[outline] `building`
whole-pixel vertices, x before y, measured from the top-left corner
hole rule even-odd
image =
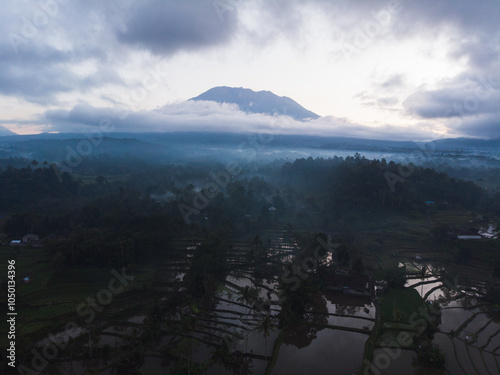
[[[498,237],[499,232],[496,229],[494,225],[490,224],[488,228],[489,229],[481,228],[481,230],[477,232],[480,235],[484,238],[489,239],[497,239]]]
[[[480,234],[478,233],[478,229],[474,228],[470,227],[472,228],[464,229],[455,229],[454,232],[455,238],[458,240],[478,240],[482,238]]]
[[[349,279],[345,281],[342,291],[343,295],[344,294],[355,296],[362,296],[367,297],[371,296],[371,290],[372,290],[368,276],[364,275],[353,275],[353,277],[349,277]]]
[[[327,285],[327,289],[333,291],[341,292],[342,294],[354,296],[370,297],[372,293],[373,287],[368,276],[361,274],[344,275],[334,273],[336,274],[330,274],[325,277],[325,281]]]
[[[336,275],[347,276],[349,276],[349,271],[345,269],[336,269],[335,272]]]
[[[383,280],[378,280],[376,281],[375,282],[375,292],[383,292],[387,289],[388,283],[387,285],[387,281]]]
[[[482,232],[480,230],[479,235],[487,239],[497,239],[498,237],[498,233],[494,233]]]
[[[482,235],[457,235],[457,239],[460,240],[475,240],[483,238],[480,236]]]
[[[25,244],[36,242],[40,239],[38,235],[32,234],[26,234],[24,237],[23,235],[22,242]]]

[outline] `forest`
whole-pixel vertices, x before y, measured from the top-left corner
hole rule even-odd
[[[369,360],[377,350],[385,347],[380,337],[387,335],[384,324],[402,324],[408,317],[402,304],[396,312],[383,310],[392,298],[408,299],[409,306],[426,306],[420,296],[409,293],[408,279],[428,272],[442,280],[452,280],[463,263],[488,260],[493,265],[492,276],[500,276],[500,258],[492,255],[497,243],[481,241],[481,251],[467,243],[457,243],[451,233],[489,222],[500,216],[500,195],[467,180],[454,177],[427,167],[368,158],[357,153],[349,157],[307,158],[259,163],[224,164],[208,160],[204,163],[152,163],[128,156],[101,156],[85,158],[74,173],[62,172],[54,164],[19,158],[4,159],[0,176],[0,201],[3,229],[2,246],[20,258],[31,253],[27,247],[9,248],[8,242],[32,232],[41,238],[36,262],[29,267],[42,269],[28,272],[35,281],[44,274],[46,287],[29,292],[23,301],[36,328],[31,326],[22,335],[28,349],[59,325],[42,320],[37,311],[49,297],[58,305],[66,305],[51,293],[63,293],[74,282],[88,282],[87,288],[111,268],[125,270],[140,279],[116,303],[121,308],[146,317],[134,332],[123,335],[126,343],[115,348],[97,343],[112,322],[124,320],[119,312],[103,315],[91,334],[96,337],[94,360],[88,346],[78,349],[76,342],[85,343],[85,338],[76,339],[72,350],[64,355],[65,364],[80,361],[92,371],[107,368],[119,373],[130,366],[138,372],[153,347],[166,335],[172,339],[160,351],[174,373],[204,373],[214,366],[222,366],[232,373],[248,373],[244,369],[253,359],[269,374],[278,363],[280,344],[301,347],[309,346],[325,327],[368,335],[363,358]],[[371,331],[333,324],[323,316],[349,316],[361,308],[350,302],[332,315],[319,297],[328,298],[334,289],[375,298],[366,286],[383,279],[392,294],[362,304],[364,311],[382,311],[366,319],[376,323]],[[435,360],[444,366],[444,355],[432,342],[439,323],[434,322],[423,336],[415,336],[411,349],[423,344],[427,351],[416,351],[420,366],[427,366]],[[221,303],[237,307],[238,320],[209,332],[204,331],[221,318],[215,316]],[[248,336],[256,330],[263,335],[265,350],[259,355],[248,352]],[[411,262],[402,270],[396,266],[427,251],[432,264],[415,271]],[[485,303],[500,304],[498,286],[490,280],[483,293]],[[216,351],[203,360],[194,360],[195,345],[207,345]],[[76,319],[71,311],[76,302],[69,302],[69,313],[55,313],[61,320]],[[18,357],[22,364],[30,360],[30,350],[19,350]],[[267,346],[267,338],[274,332],[280,332],[272,347]],[[189,354],[178,352],[179,345],[187,346]],[[231,343],[239,339],[242,346],[235,350]],[[392,241],[401,242],[397,250],[392,250]],[[461,216],[475,218],[458,223]],[[453,218],[437,219],[452,212]]]

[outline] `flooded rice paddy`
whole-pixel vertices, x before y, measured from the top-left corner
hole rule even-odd
[[[174,370],[176,363],[162,357],[162,347],[182,349],[187,366],[204,366],[205,374],[328,374],[349,375],[361,373],[369,348],[369,338],[373,337],[372,360],[372,374],[421,374],[416,348],[411,346],[390,349],[384,340],[394,336],[392,325],[379,325],[380,314],[377,298],[349,296],[338,292],[318,293],[314,296],[314,303],[306,312],[302,323],[291,324],[278,328],[278,315],[282,309],[277,275],[268,275],[265,279],[255,277],[255,270],[236,268],[218,288],[209,305],[202,313],[196,305],[174,314],[168,319],[186,324],[191,316],[188,329],[167,334],[169,322],[160,327],[161,336],[154,348],[149,351],[139,369],[142,374],[168,374]],[[424,270],[408,277],[406,287],[414,289],[423,301],[440,306],[439,323],[431,341],[445,353],[444,369],[435,369],[431,366],[425,366],[425,374],[476,375],[500,374],[500,321],[492,309],[479,298],[480,292],[484,286],[486,265],[474,264],[460,272],[468,277],[457,278],[454,285],[444,281],[438,269],[429,263]],[[146,316],[137,313],[110,324],[103,324],[91,339],[86,327],[82,330],[81,341],[88,349],[106,346],[117,348],[125,345],[142,332],[148,320]],[[179,257],[161,265],[159,282],[166,294],[173,290],[182,292],[181,285],[199,241],[184,239],[176,242],[174,248]],[[271,256],[284,262],[292,257],[297,248],[297,242],[284,230],[267,233]],[[96,360],[76,361],[69,358],[59,368],[66,374],[86,374],[90,365],[96,367]],[[240,264],[248,252],[248,241],[234,239],[229,263]],[[257,289],[257,296],[269,306],[265,311],[241,296],[244,288]],[[223,344],[229,349],[227,353],[237,365],[237,369],[221,362],[213,361],[217,348]],[[400,262],[422,270],[425,264],[406,258]],[[99,374],[112,374],[113,370],[101,361]],[[263,316],[268,316],[272,322],[268,329],[262,329]],[[415,327],[405,326],[400,331],[415,332]]]

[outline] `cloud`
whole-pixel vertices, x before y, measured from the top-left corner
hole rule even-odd
[[[87,104],[81,104],[74,107],[70,110],[48,110],[39,121],[49,124],[52,131],[75,132],[97,128],[101,123],[113,122],[115,131],[137,132],[201,131],[232,132],[258,131],[267,128],[272,121],[272,117],[256,114],[247,114],[239,111],[235,105],[201,101],[197,102],[188,101],[183,103],[169,105],[156,110],[132,111],[126,108],[97,108]]]
[[[407,128],[402,132],[400,127],[387,125],[380,127],[371,127],[353,123],[347,119],[329,116],[309,121],[298,121],[286,116],[272,116],[260,114],[253,114],[240,111],[236,105],[227,103],[221,104],[209,101],[188,101],[181,103],[169,105],[159,109],[148,111],[129,111],[125,109],[111,108],[97,108],[84,103],[69,110],[49,110],[39,119],[38,123],[46,124],[46,131],[74,132],[91,131],[97,131],[103,124],[117,132],[162,132],[185,131],[249,133],[298,134],[356,137],[378,139],[401,139],[426,140],[432,138],[429,133],[418,128]]]
[[[81,63],[92,63],[92,56],[79,56],[70,51],[63,51],[45,46],[13,54],[8,46],[0,45],[0,94],[19,97],[27,101],[44,105],[49,104],[58,104],[58,94],[73,92],[85,93],[88,89],[102,87],[108,84],[123,84],[122,80],[115,70],[108,66],[95,64],[94,71],[80,75],[75,67]]]
[[[449,131],[453,131],[462,136],[489,139],[500,139],[500,119],[499,121],[500,110],[499,113],[493,114],[481,114],[473,117],[456,119],[451,119],[448,123]]]
[[[462,75],[451,82],[446,82],[443,87],[433,90],[421,89],[412,94],[403,102],[403,106],[408,114],[424,119],[443,121],[450,134],[495,139],[500,138],[500,109],[497,105],[500,101],[500,82],[491,75],[487,78]]]
[[[379,85],[380,88],[387,89],[395,89],[399,88],[404,85],[404,75],[402,74],[396,74],[392,75],[386,80],[380,84]]]
[[[40,6],[46,2],[11,2],[3,8],[0,19],[0,95],[39,104],[48,108],[68,107],[63,109],[48,111],[39,120],[57,130],[94,126],[101,116],[121,116],[116,108],[98,108],[104,102],[121,102],[120,98],[141,82],[145,66],[156,66],[161,62],[161,68],[174,73],[187,74],[181,94],[202,92],[190,78],[189,69],[213,67],[214,56],[220,57],[220,64],[215,69],[228,73],[228,81],[237,86],[234,71],[243,72],[256,66],[262,71],[262,81],[272,82],[273,74],[254,61],[242,66],[229,66],[224,64],[236,50],[255,51],[255,61],[265,61],[263,45],[285,49],[280,43],[286,37],[294,50],[315,52],[338,42],[354,43],[356,33],[374,33],[366,50],[393,43],[397,47],[418,40],[428,42],[430,54],[444,54],[445,63],[463,65],[466,74],[415,83],[410,74],[411,64],[399,65],[396,59],[388,70],[381,70],[372,81],[359,88],[361,105],[368,105],[382,112],[375,121],[381,123],[386,111],[400,110],[403,117],[446,123],[452,134],[472,134],[475,123],[480,134],[496,136],[494,117],[500,113],[496,108],[500,100],[498,86],[488,96],[482,92],[477,93],[480,79],[500,83],[500,34],[498,27],[500,8],[498,1],[443,0],[430,1],[390,0],[363,1],[359,0],[178,0],[64,1],[54,0],[60,5],[36,29],[35,36],[26,38],[23,30],[26,20],[32,23],[37,12],[49,12]],[[230,108],[207,105],[203,108],[183,104],[156,111],[132,111],[116,125],[125,129],[194,129],[253,129],[269,125],[271,117],[243,114]],[[304,131],[319,131],[358,134],[372,134],[371,128],[333,118],[308,124]],[[312,95],[327,96],[328,92],[317,93],[315,82],[307,83],[308,69],[295,70],[294,61],[285,61],[287,54],[283,54],[283,66],[301,77],[290,84],[297,90],[310,90]],[[26,39],[18,46],[17,54],[8,40],[14,33]],[[283,117],[283,131],[299,131],[297,125]],[[438,51],[434,42],[440,38],[447,41],[444,51]],[[379,133],[389,135],[395,130],[385,126]],[[155,104],[161,103],[163,92],[159,92]],[[170,97],[164,101],[186,99]],[[382,23],[379,32],[374,22]],[[228,82],[210,82],[220,86]],[[363,52],[355,56],[363,60]],[[332,92],[343,88],[331,87]],[[294,98],[296,94],[283,92]]]
[[[463,75],[459,77],[452,82],[446,82],[443,87],[433,90],[420,89],[408,97],[403,103],[405,110],[409,113],[418,117],[428,119],[432,118],[469,117],[475,117],[483,114],[500,113],[498,106],[500,99],[500,82],[496,80],[491,76],[487,78],[481,77],[480,78]]]
[[[116,34],[120,42],[145,48],[156,54],[170,54],[183,50],[191,50],[227,43],[235,33],[237,26],[237,11],[220,11],[214,1],[174,0],[169,1],[157,0],[152,0],[134,4],[125,16],[123,30],[116,30]]]
[[[77,2],[71,4],[62,3],[48,15],[40,5],[23,8],[20,1],[14,8],[7,7],[0,17],[0,32],[7,38],[0,40],[0,94],[24,99],[29,102],[45,105],[59,104],[58,95],[72,92],[85,93],[90,89],[104,86],[108,84],[124,84],[108,59],[111,49],[104,42],[106,38],[97,38],[89,33],[87,27],[94,27],[88,23],[90,10],[81,9],[81,4]],[[92,68],[82,72],[78,70],[82,64]],[[36,14],[45,15],[43,23],[35,18]]]
[[[405,89],[405,75],[401,74],[392,74],[388,76],[386,75],[381,79],[373,78],[372,91],[363,91],[353,96],[353,99],[359,99],[361,104],[368,107],[377,107],[383,110],[389,110],[394,111],[399,110],[395,107],[400,103],[400,92]]]
[[[0,45],[0,93],[4,95],[13,95],[23,97],[30,101],[41,103],[45,103],[51,99],[55,93],[71,91],[73,85],[77,83],[76,77],[70,73],[62,69],[59,65],[71,62],[72,58],[70,54],[51,48],[34,48],[28,51],[16,54],[12,52],[10,45]]]
[[[4,9],[0,15],[0,34],[4,36],[0,41],[0,94],[21,98],[27,101],[43,105],[58,105],[62,94],[74,93],[73,97],[85,98],[94,89],[114,93],[110,85],[126,90],[138,82],[130,83],[136,78],[133,74],[143,68],[137,64],[157,65],[159,61],[152,58],[138,57],[137,51],[145,49],[159,55],[168,55],[180,51],[190,51],[220,45],[231,40],[238,27],[237,8],[221,14],[212,0],[175,0],[163,1],[157,0],[141,1],[125,0],[118,2],[100,2],[95,0],[70,2],[54,0],[55,8],[47,10],[39,4],[31,5],[17,1]],[[36,14],[45,16],[37,20]]]

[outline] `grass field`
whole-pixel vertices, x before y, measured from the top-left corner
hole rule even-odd
[[[46,253],[43,248],[22,247],[17,250],[9,246],[0,246],[0,270],[3,281],[7,275],[7,260],[15,260],[16,272],[16,302],[17,322],[16,329],[19,334],[28,334],[37,336],[37,332],[42,334],[47,330],[53,330],[69,321],[77,321],[82,318],[77,314],[77,306],[86,302],[88,298],[94,296],[102,290],[107,289],[110,281],[116,277],[110,272],[114,269],[121,275],[121,267],[87,267],[69,268],[63,273],[55,276],[51,265],[52,256]],[[142,266],[137,268],[133,286],[132,282],[124,288],[123,293],[132,291],[132,287],[138,290],[151,283],[151,267]],[[0,344],[3,348],[7,341],[6,325],[2,325],[0,331]],[[136,298],[135,302],[128,300],[126,308],[132,307],[140,300]],[[23,278],[27,276],[32,280],[28,283],[23,283]],[[1,298],[5,300],[4,290]],[[5,304],[1,308],[6,309]]]
[[[470,226],[473,224],[478,222],[478,218],[477,213],[469,210],[437,210],[433,215],[432,219],[435,224],[448,224],[457,227],[461,228]]]

